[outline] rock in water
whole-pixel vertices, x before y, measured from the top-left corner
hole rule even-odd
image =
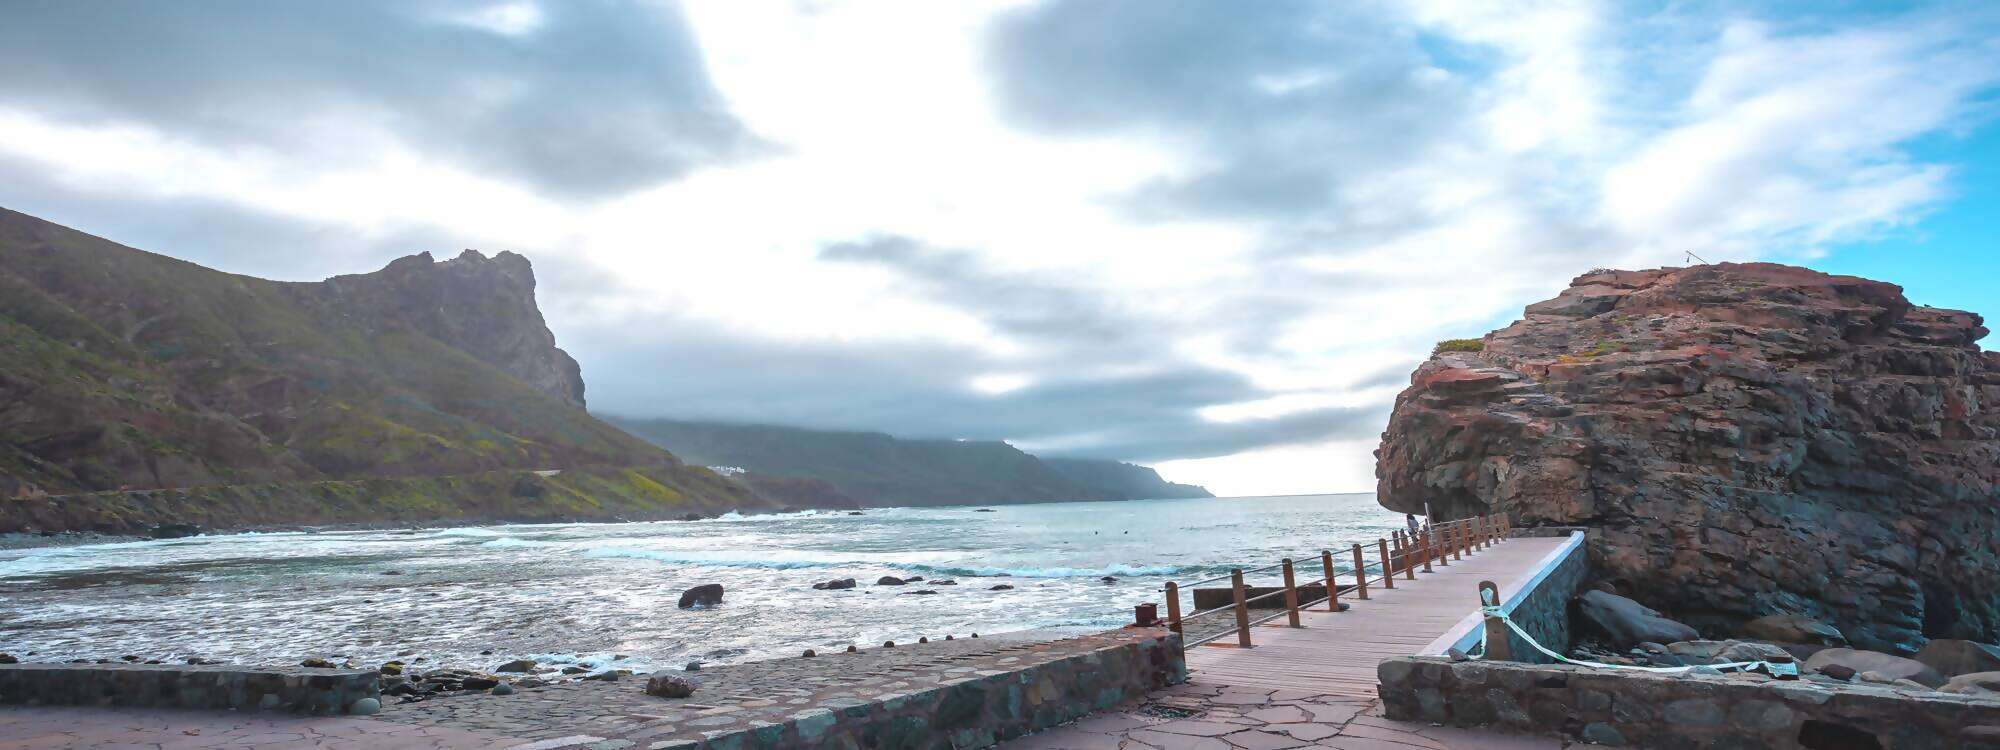
[[[1931,637],[2000,642],[2000,510],[2000,356],[1974,344],[1988,332],[1976,314],[1911,305],[1895,285],[1772,264],[1723,264],[1635,272],[1593,270],[1554,299],[1528,306],[1525,318],[1478,341],[1448,342],[1415,372],[1397,402],[1378,453],[1378,498],[1397,512],[1423,512],[1426,500],[1441,521],[1504,511],[1519,525],[1591,526],[1589,549],[1594,572],[1667,612],[1722,631],[1771,612],[1800,611],[1802,602],[1857,645],[1910,654]]]
[[[710,607],[718,604],[723,600],[724,590],[723,585],[711,583],[693,587],[683,592],[679,599],[678,606],[682,609],[696,607]]]
[[[198,525],[190,523],[166,523],[157,525],[150,530],[150,535],[156,539],[169,539],[190,537],[202,534],[201,529]]]
[[[1700,637],[1694,628],[1661,616],[1658,612],[1627,598],[1592,589],[1579,597],[1577,610],[1585,622],[1593,626],[1620,649],[1630,648],[1641,642],[1663,642],[1694,641]]]
[[[1824,671],[1829,665],[1837,665],[1861,674],[1874,673],[1885,679],[1879,681],[1890,682],[1900,679],[1908,679],[1932,688],[1942,686],[1947,681],[1937,671],[1917,661],[1884,653],[1846,648],[1829,648],[1816,653],[1806,661],[1803,670],[1808,671]]]
[[[855,579],[851,578],[846,578],[842,579],[835,579],[813,584],[813,588],[817,590],[842,590],[855,588],[857,584]]]
[[[876,585],[881,586],[898,586],[907,584],[905,580],[892,576],[882,576],[877,580]]]
[[[1969,641],[1953,639],[1938,639],[1930,642],[1915,655],[1914,659],[1934,669],[1947,678],[1968,674],[1990,672],[2000,672],[2000,649],[1993,646]]]
[[[680,673],[669,670],[662,670],[652,674],[647,681],[646,692],[651,695],[666,698],[676,699],[689,697],[696,691],[698,684]]]
[[[532,659],[517,659],[503,664],[495,668],[495,672],[524,673],[534,671],[537,665],[537,661]]]

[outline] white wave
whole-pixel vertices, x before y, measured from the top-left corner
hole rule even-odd
[[[1052,578],[1095,578],[1107,576],[1121,577],[1173,575],[1198,568],[1183,566],[1141,566],[1126,564],[1115,564],[1099,567],[1005,567],[920,565],[907,566],[929,572],[947,575],[989,577]]]
[[[502,536],[502,532],[480,527],[460,527],[440,530],[432,534],[432,538],[445,537],[488,538]]]
[[[536,540],[527,540],[514,537],[502,537],[483,542],[479,546],[485,547],[508,548],[543,547],[552,546],[556,543]]]
[[[585,556],[595,558],[623,558],[648,559],[663,562],[712,567],[784,569],[819,568],[854,565],[852,561],[810,560],[777,560],[729,557],[711,554],[601,546],[586,548]]]

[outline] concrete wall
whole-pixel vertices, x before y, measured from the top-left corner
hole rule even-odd
[[[1484,661],[1453,662],[1436,657],[1406,657],[1384,661],[1377,669],[1384,709],[1390,719],[1430,722],[1459,727],[1495,727],[1526,732],[1551,733],[1603,745],[1648,748],[1935,748],[1948,750],[2000,747],[2000,700],[1868,684],[1829,684],[1812,681],[1780,681],[1761,676],[1669,676],[1635,671]]]
[[[1524,529],[1516,536],[1568,536],[1569,541],[1546,557],[1520,581],[1518,588],[1502,602],[1502,610],[1540,643],[1557,653],[1566,653],[1573,639],[1567,608],[1589,575],[1588,555],[1583,535],[1578,530],[1566,529]],[[1482,640],[1484,631],[1483,619],[1475,612],[1422,653],[1443,655],[1450,647],[1471,654]],[[1536,663],[1554,662],[1509,629],[1508,636],[1514,661]],[[1504,590],[1514,582],[1496,581]]]
[[[154,707],[194,709],[255,709],[327,714],[353,713],[359,700],[374,699],[379,708],[378,676],[374,670],[311,669],[300,667],[278,668],[249,668],[220,665],[66,664],[0,664],[0,704]]]
[[[666,750],[851,750],[856,747],[901,750],[908,748],[982,748],[1112,707],[1156,689],[1187,680],[1181,637],[1162,629],[1129,629],[1121,642],[1088,652],[1005,671],[987,671],[926,690],[837,709],[807,709],[780,723],[707,733],[701,739],[669,744]]]

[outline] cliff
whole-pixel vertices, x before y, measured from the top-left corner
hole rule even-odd
[[[472,251],[440,264],[425,254],[398,259],[380,271],[308,283],[279,282],[229,274],[125,246],[0,208],[0,497],[93,496],[117,492],[250,485],[279,487],[348,480],[412,479],[582,467],[638,467],[680,489],[686,510],[711,511],[769,504],[593,417],[582,409],[583,387],[575,362],[558,348],[536,305],[529,261],[508,252],[490,259]],[[25,524],[23,506],[9,504],[0,515],[0,531]],[[303,488],[289,502],[309,503]]]
[[[1154,468],[1110,460],[1051,457],[1040,457],[1041,461],[1050,468],[1078,483],[1102,489],[1109,496],[1138,499],[1210,498],[1212,494],[1201,486],[1165,481]]]
[[[1210,496],[1198,486],[1166,484],[1151,469],[1109,461],[1040,459],[1003,442],[902,439],[879,433],[831,431],[776,426],[608,417],[610,421],[693,462],[713,466],[737,466],[757,475],[821,480],[867,506],[913,506]]]
[[[1377,454],[1378,496],[1390,510],[1421,512],[1426,501],[1443,520],[1500,510],[1522,525],[1587,525],[1594,569],[1624,592],[1716,635],[1764,614],[1797,613],[1834,623],[1861,647],[1909,653],[1930,638],[2000,639],[2000,443],[2000,355],[1976,347],[1987,331],[1975,314],[1913,305],[1891,284],[1771,264],[1723,264],[1636,272],[1594,270],[1553,299],[1528,306],[1524,319],[1477,340],[1444,342],[1399,397]]]

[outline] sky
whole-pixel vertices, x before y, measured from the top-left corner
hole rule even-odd
[[[1225,495],[1371,490],[1374,450],[1395,396],[1437,340],[1483,335],[1587,270],[1766,259],[1901,283],[1915,302],[1999,315],[2000,7],[1989,3],[1772,2],[1045,0],[1040,2],[371,0],[318,3],[15,0],[0,40],[0,205],[221,270],[297,281],[371,270],[412,252],[519,251],[536,264],[539,302],[560,344],[581,361],[593,412],[882,431],[902,436],[1005,440],[1033,453],[1135,460]]]

